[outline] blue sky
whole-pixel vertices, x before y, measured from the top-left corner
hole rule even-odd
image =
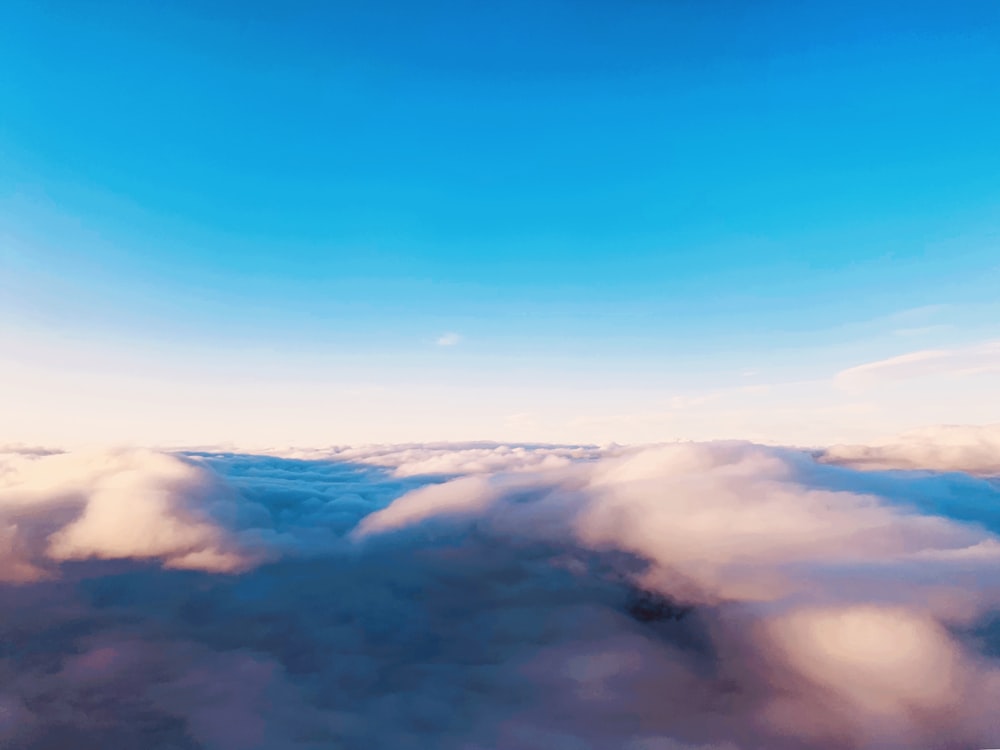
[[[1000,315],[1000,147],[1000,6],[993,2],[632,2],[81,3],[8,0],[0,11],[0,399],[11,440],[76,440],[337,442],[434,439],[659,440],[680,437],[736,437],[801,442],[863,438],[936,421],[997,421]],[[888,360],[860,380],[837,373]]]

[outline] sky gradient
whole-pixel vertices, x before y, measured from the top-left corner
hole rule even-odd
[[[737,437],[804,444],[866,440],[927,424],[1000,422],[1000,147],[1000,44],[1000,6],[993,2],[619,2],[403,3],[47,2],[8,0],[0,11],[0,409],[6,440],[43,443],[118,442],[263,445],[487,439],[601,443]]]

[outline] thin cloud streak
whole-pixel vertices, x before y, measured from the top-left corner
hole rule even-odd
[[[916,351],[860,365],[843,370],[836,375],[835,381],[839,386],[847,388],[858,387],[862,388],[890,382],[935,376],[961,376],[1000,372],[1000,341],[988,341],[970,346],[952,349],[932,349]]]

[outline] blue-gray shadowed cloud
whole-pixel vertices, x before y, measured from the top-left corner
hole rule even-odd
[[[993,480],[953,473],[867,471],[821,463],[807,453],[740,442],[606,449],[545,446],[390,446],[304,451],[308,458],[215,453],[111,455],[45,465],[58,456],[6,454],[0,489],[0,521],[21,523],[0,562],[26,565],[41,573],[0,587],[0,741],[24,750],[63,747],[175,750],[316,750],[333,747],[551,750],[741,750],[987,746],[995,736],[991,707],[1000,697],[995,617],[1000,608],[996,527],[998,492]],[[76,556],[56,555],[44,540],[111,502],[153,507],[139,516],[173,528],[165,542],[144,526],[150,549],[118,543],[92,524]],[[223,548],[242,564],[224,567],[197,545]],[[53,519],[45,529],[36,524],[41,508]]]

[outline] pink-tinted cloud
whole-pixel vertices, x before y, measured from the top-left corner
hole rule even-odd
[[[957,471],[983,476],[1000,475],[1000,425],[964,426],[949,426],[945,425],[907,432],[896,438],[872,445],[837,445],[824,450],[822,460],[832,463],[864,469],[922,469],[940,471]]]
[[[810,453],[740,443],[695,443],[641,448],[568,448],[537,446],[392,446],[307,452],[296,458],[198,452],[184,457],[136,451],[84,457],[7,457],[3,506],[22,551],[4,558],[34,564],[44,574],[0,589],[0,741],[18,749],[317,750],[333,747],[547,750],[889,750],[992,746],[1000,735],[993,708],[1000,699],[1000,541],[993,532],[1000,491],[990,481],[961,476],[864,471],[817,461]],[[211,557],[201,569],[175,564],[203,551]],[[237,555],[236,567],[212,563],[214,554]]]
[[[0,580],[27,581],[46,576],[52,562],[93,558],[108,559],[158,559],[167,567],[214,571],[236,571],[249,565],[251,557],[213,516],[235,501],[213,474],[175,456],[148,451],[124,450],[93,453],[41,455],[7,454],[3,460],[0,487]]]

